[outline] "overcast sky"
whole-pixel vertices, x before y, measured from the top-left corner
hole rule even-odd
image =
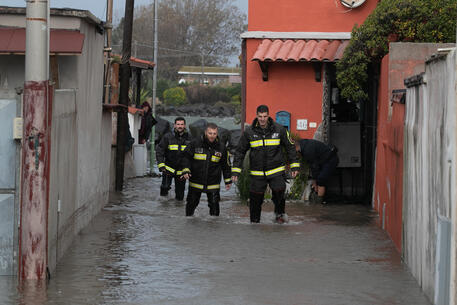
[[[108,1],[102,0],[50,0],[51,7],[61,8],[65,7],[72,8],[88,10],[100,19],[105,21],[106,13],[106,2]],[[124,15],[125,0],[113,0],[114,6],[114,18],[118,19]],[[0,0],[0,5],[9,6],[13,6],[26,7],[26,0]],[[236,5],[247,15],[248,7],[248,0],[235,0]],[[153,2],[153,0],[135,0],[135,6],[139,6],[149,4]]]
[[[97,17],[102,20],[106,20],[106,0],[50,0],[51,7],[60,8],[68,7],[69,8],[88,10]],[[120,18],[124,16],[125,0],[113,0],[114,9],[113,14],[114,22],[120,20]],[[0,6],[5,6],[26,7],[26,0],[0,0]],[[243,12],[247,15],[248,9],[248,0],[235,0],[234,2],[240,9]],[[134,0],[135,7],[152,3],[155,0]],[[239,61],[237,56],[233,56],[230,60],[230,65],[236,65]]]

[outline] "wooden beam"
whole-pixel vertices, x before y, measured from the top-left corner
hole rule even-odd
[[[268,72],[269,64],[266,62],[258,61],[260,68],[262,72],[262,77],[263,81],[268,81]]]

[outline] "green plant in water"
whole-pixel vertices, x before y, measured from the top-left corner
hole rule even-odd
[[[292,180],[292,184],[290,190],[286,195],[286,199],[294,200],[298,200],[302,198],[306,185],[308,179],[309,167],[307,163],[302,158],[301,154],[298,154],[298,158],[300,163],[300,167],[298,175]],[[291,133],[290,136],[295,143],[301,140],[301,137],[296,133]]]
[[[286,195],[286,199],[295,200],[299,200],[302,198],[306,185],[308,178],[308,170],[309,168],[307,163],[303,160],[301,156],[300,157],[300,169],[298,175],[293,180],[292,185],[289,191]]]
[[[240,199],[243,203],[247,203],[247,202],[249,198],[250,176],[249,171],[249,150],[246,154],[243,164],[243,168],[238,178],[238,180],[236,184],[237,188],[237,194]]]

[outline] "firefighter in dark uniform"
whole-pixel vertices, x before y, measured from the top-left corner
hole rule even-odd
[[[202,191],[207,194],[209,214],[213,216],[219,216],[220,210],[219,201],[220,203],[220,187],[221,177],[223,174],[226,190],[229,190],[232,182],[231,177],[231,168],[227,148],[218,137],[218,129],[216,124],[212,123],[208,123],[204,134],[199,138],[192,141],[184,151],[185,155],[183,159],[183,179],[189,179],[189,183],[186,207],[186,216],[192,216],[199,203]]]
[[[250,196],[249,200],[250,212],[250,219],[252,223],[256,223],[260,222],[261,214],[261,207],[267,185],[269,185],[272,191],[272,199],[275,206],[275,220],[279,223],[285,222],[285,193],[286,185],[285,180],[286,160],[284,159],[283,148],[290,165],[292,179],[297,175],[300,164],[298,163],[294,144],[287,130],[282,126],[274,122],[269,116],[269,108],[265,105],[261,105],[257,108],[256,117],[251,126],[247,127],[241,137],[235,152],[235,156],[232,171],[232,180],[236,182],[241,171],[245,155],[250,149]]]
[[[190,142],[190,137],[186,129],[186,123],[184,117],[176,117],[174,125],[174,130],[164,135],[156,148],[156,158],[159,170],[162,172],[162,183],[160,189],[160,196],[167,196],[171,186],[172,181],[174,178],[175,188],[176,200],[182,201],[184,198],[185,185],[186,181],[180,178],[182,174],[181,167],[181,160],[184,154],[184,150]]]

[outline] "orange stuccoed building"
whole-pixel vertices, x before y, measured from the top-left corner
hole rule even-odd
[[[364,148],[370,140],[363,140],[364,132],[376,137],[365,127],[375,122],[367,122],[367,118],[375,118],[374,110],[342,98],[336,83],[335,64],[342,56],[351,36],[351,31],[355,24],[362,24],[367,17],[376,7],[378,0],[324,0],[314,1],[292,0],[249,0],[248,31],[242,34],[242,54],[243,84],[242,101],[243,105],[242,122],[251,124],[256,114],[257,105],[264,104],[269,106],[271,117],[302,138],[313,138],[336,145],[339,149],[340,165],[341,171],[339,181],[351,181],[345,185],[336,182],[334,187],[345,193],[363,195],[371,194],[370,190],[365,188],[364,175],[372,171],[371,165],[367,168],[363,167],[364,154],[371,154],[367,159],[373,160],[374,147]],[[372,187],[372,182],[365,182],[368,188]],[[350,178],[343,180],[341,175]]]

